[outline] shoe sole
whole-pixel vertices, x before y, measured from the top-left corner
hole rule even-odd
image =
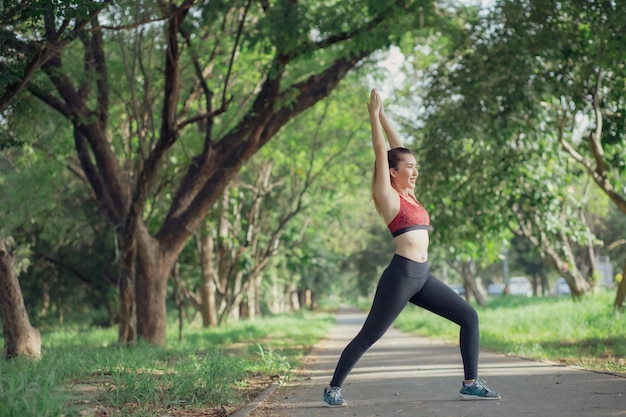
[[[323,404],[325,407],[334,408],[343,407],[349,405],[345,402],[341,404],[338,404],[334,405],[327,403],[324,401],[323,400]]]
[[[494,397],[483,397],[475,395],[472,395],[460,394],[458,398],[458,400],[472,401],[491,400],[498,400],[502,398],[500,396]]]

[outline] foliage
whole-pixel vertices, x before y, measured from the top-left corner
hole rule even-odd
[[[25,84],[29,94],[56,111],[72,128],[72,137],[65,137],[65,144],[73,143],[81,172],[95,202],[115,234],[119,245],[120,328],[120,335],[132,344],[137,336],[162,344],[164,335],[165,293],[168,277],[181,251],[243,166],[289,122],[328,96],[352,68],[364,64],[370,54],[400,41],[409,31],[418,34],[425,24],[428,28],[446,20],[429,1],[296,3],[282,0],[267,2],[157,2],[153,1],[102,3],[104,9],[76,34],[76,41],[58,49]],[[46,22],[48,31],[60,31],[65,21],[50,19]],[[14,110],[6,114],[11,124],[20,116]],[[54,7],[42,8],[47,16],[52,16]],[[133,325],[136,310],[137,332]]]
[[[8,108],[11,102],[25,86],[34,73],[56,53],[73,41],[110,1],[104,0],[80,0],[38,1],[23,2],[14,0],[3,0],[0,4],[0,55],[3,59],[0,63],[0,113]],[[0,135],[0,149],[4,147],[5,139]],[[8,143],[11,147],[17,143],[9,138]]]
[[[468,8],[466,30],[456,32],[430,44],[438,49],[433,53],[446,58],[434,62],[421,57],[432,51],[417,49],[409,60],[410,78],[417,80],[401,94],[422,117],[405,122],[417,140],[416,147],[424,160],[422,171],[430,186],[431,200],[441,202],[433,215],[436,236],[450,247],[450,256],[493,257],[499,245],[489,246],[505,237],[505,229],[531,234],[542,251],[557,254],[572,266],[570,242],[585,245],[592,239],[579,213],[586,202],[571,193],[582,170],[572,164],[572,146],[589,162],[585,167],[599,184],[613,184],[608,191],[618,205],[620,163],[612,156],[623,151],[623,138],[613,129],[600,131],[604,145],[604,162],[599,162],[596,174],[590,164],[594,158],[589,152],[596,127],[613,125],[612,120],[623,118],[623,66],[618,62],[623,53],[619,29],[625,9],[615,3],[560,2],[536,1],[501,1],[477,13]],[[413,99],[414,92],[423,92],[423,100]],[[601,150],[594,155],[598,161]]]
[[[351,84],[337,89],[326,102],[320,104],[288,126],[260,157],[266,156],[277,162],[284,158],[291,168],[282,175],[286,183],[295,183],[307,172],[311,163],[319,177],[308,189],[306,197],[307,204],[302,214],[290,228],[290,233],[284,235],[284,243],[287,250],[286,259],[278,261],[286,268],[281,275],[299,275],[301,288],[309,288],[316,292],[319,297],[346,292],[351,293],[356,285],[364,295],[377,277],[376,265],[372,268],[372,250],[383,253],[384,260],[378,257],[378,264],[384,264],[392,248],[380,248],[381,236],[388,236],[379,226],[383,224],[374,211],[369,196],[369,182],[371,174],[372,158],[366,104],[369,88],[361,85],[360,74],[349,77]],[[294,240],[303,232],[302,241]]]
[[[614,271],[619,271],[626,262],[626,241],[624,231],[626,228],[626,216],[614,205],[612,204],[606,208],[605,216],[594,216],[591,220],[593,223],[594,232],[604,244],[598,249],[598,254],[608,256],[610,256]],[[595,202],[603,201],[607,205],[608,198],[604,196],[596,198]]]
[[[81,316],[94,309],[101,309],[102,317],[97,324],[110,325],[114,322],[115,297],[115,238],[91,200],[72,154],[73,150],[65,138],[71,136],[66,125],[48,108],[33,100],[23,100],[15,105],[9,128],[24,141],[20,147],[12,148],[0,154],[0,197],[3,202],[3,223],[0,227],[0,233],[14,237],[18,246],[28,251],[28,267],[20,270],[20,283],[32,323],[36,326],[46,325],[50,320],[62,321],[65,316],[75,314]],[[38,116],[42,119],[41,125],[30,122]],[[48,134],[58,140],[44,140]]]

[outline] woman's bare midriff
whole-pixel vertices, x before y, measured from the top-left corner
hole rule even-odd
[[[396,248],[395,253],[416,262],[421,262],[419,263],[427,262],[428,258],[429,235],[427,230],[414,230],[402,234],[394,238]]]

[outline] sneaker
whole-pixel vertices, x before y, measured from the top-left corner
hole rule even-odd
[[[325,387],[324,390],[323,401],[325,406],[330,407],[335,407],[348,406],[344,399],[341,392],[343,388],[337,387],[333,387],[329,389]]]
[[[496,400],[501,398],[500,394],[492,390],[486,385],[485,381],[481,379],[477,379],[474,383],[468,386],[464,384],[460,391],[459,400]]]

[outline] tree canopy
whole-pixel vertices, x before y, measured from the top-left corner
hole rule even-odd
[[[615,2],[589,2],[511,1],[505,0],[475,14],[468,13],[466,30],[453,37],[444,37],[435,52],[446,57],[426,67],[416,58],[423,101],[418,102],[424,122],[415,130],[425,158],[424,168],[431,184],[437,185],[442,192],[434,200],[444,202],[440,210],[443,238],[448,242],[470,242],[461,247],[475,246],[483,233],[489,233],[481,248],[481,252],[504,227],[532,238],[563,275],[576,269],[572,246],[590,244],[591,238],[586,225],[579,215],[584,203],[573,190],[583,169],[619,208],[623,208],[624,154],[626,139],[620,126],[624,119],[624,76],[622,30],[626,10]],[[589,288],[578,273],[568,279],[578,292]]]
[[[163,342],[167,280],[179,253],[244,164],[290,121],[327,96],[350,70],[376,50],[384,49],[411,32],[416,33],[445,19],[430,1],[363,2],[221,1],[185,1],[179,2],[119,2],[105,6],[64,49],[55,51],[41,66],[41,70],[24,85],[29,94],[56,111],[71,127],[71,136],[56,139],[74,142],[76,160],[98,206],[116,233],[120,252],[121,340],[132,343],[138,335],[156,343]],[[59,31],[65,23],[60,19],[46,23]]]

